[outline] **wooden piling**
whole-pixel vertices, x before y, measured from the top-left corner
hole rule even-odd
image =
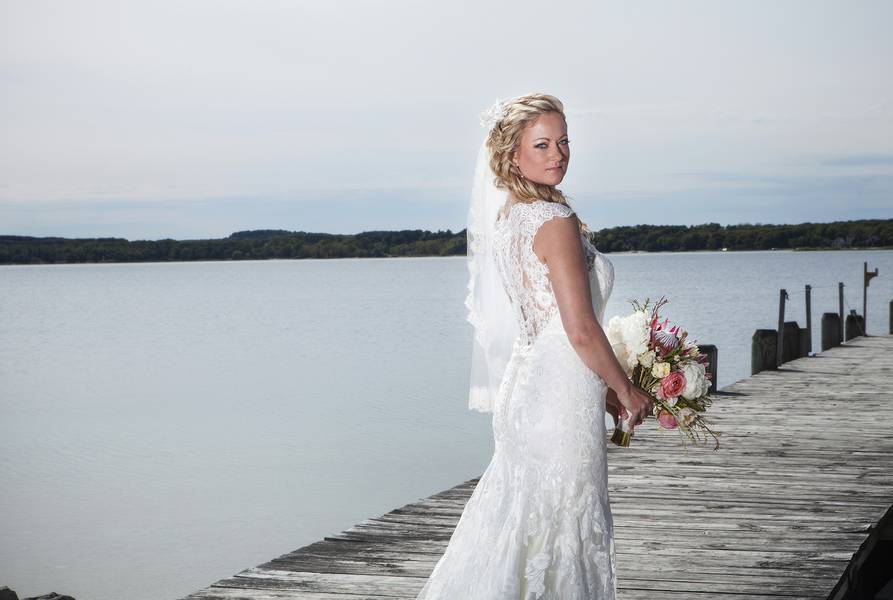
[[[845,341],[848,341],[857,337],[865,335],[864,326],[864,317],[853,312],[852,312],[846,316],[845,335]]]
[[[811,298],[811,285],[807,284],[805,287],[805,301],[806,321],[806,325],[805,329],[806,333],[806,346],[805,353],[801,348],[801,356],[808,356],[812,351],[812,335]]]
[[[707,344],[698,346],[701,352],[707,355],[708,362],[707,371],[710,375],[711,379],[709,393],[715,393],[717,389],[717,384],[718,368],[717,364],[718,358],[718,348],[714,345]]]
[[[777,369],[778,365],[776,352],[777,346],[777,331],[766,329],[759,329],[754,332],[752,339],[752,366],[751,373],[755,374],[762,371],[767,370]]]
[[[811,332],[809,328],[799,328],[799,347],[798,358],[810,356],[811,352]]]
[[[839,319],[838,323],[839,331],[838,341],[842,342],[844,338],[844,323],[845,319],[844,306],[844,283],[839,281],[838,286],[838,311]]]
[[[822,334],[821,349],[823,352],[835,346],[840,345],[842,338],[841,334],[842,328],[840,324],[840,316],[836,313],[824,313],[822,316]]]
[[[785,341],[784,330],[785,303],[788,295],[785,289],[780,289],[779,302],[779,309],[777,326],[776,349],[776,366],[785,362],[784,357],[784,345]]]
[[[783,330],[784,340],[783,344],[782,363],[785,363],[800,357],[800,327],[796,321],[788,321],[784,323]]]

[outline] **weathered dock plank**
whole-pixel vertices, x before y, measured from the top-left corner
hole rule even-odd
[[[879,522],[891,529],[893,517],[893,336],[859,338],[814,357],[794,360],[777,371],[765,371],[723,389],[710,412],[716,427],[723,432],[721,449],[716,453],[698,446],[681,452],[678,433],[660,431],[652,424],[638,432],[630,448],[609,447],[609,480],[618,561],[619,597],[623,600],[685,600],[721,597],[725,600],[821,600],[841,598],[855,565],[879,536]],[[444,550],[463,509],[478,480],[474,479],[358,524],[349,529],[212,584],[184,600],[303,600],[414,599]]]

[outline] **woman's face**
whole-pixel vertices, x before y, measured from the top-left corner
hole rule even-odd
[[[566,120],[558,112],[548,112],[540,115],[523,130],[519,144],[512,157],[512,161],[520,170],[524,178],[536,183],[554,186],[561,182],[567,170],[570,154]]]

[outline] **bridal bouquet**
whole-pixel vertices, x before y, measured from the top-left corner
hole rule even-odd
[[[634,310],[630,315],[623,317],[611,317],[606,334],[619,361],[634,384],[654,398],[654,414],[661,429],[679,429],[684,447],[686,438],[694,442],[706,442],[711,435],[716,443],[714,450],[719,448],[719,433],[712,430],[703,414],[713,401],[707,394],[709,387],[709,375],[706,370],[707,358],[698,347],[687,339],[687,333],[676,326],[670,327],[667,319],[660,321],[659,310],[669,301],[663,297],[652,306],[648,299],[642,304],[635,300],[630,301]],[[620,419],[611,440],[619,446],[628,446],[631,433],[631,421]]]

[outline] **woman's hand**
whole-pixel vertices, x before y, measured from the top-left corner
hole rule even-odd
[[[617,397],[619,402],[632,417],[631,425],[636,426],[642,423],[647,416],[652,412],[654,400],[651,396],[630,382],[626,388],[617,393]]]
[[[625,408],[620,402],[616,393],[612,388],[608,388],[605,399],[606,403],[606,412],[612,416],[615,428],[617,426],[620,420],[626,418],[628,413]]]

